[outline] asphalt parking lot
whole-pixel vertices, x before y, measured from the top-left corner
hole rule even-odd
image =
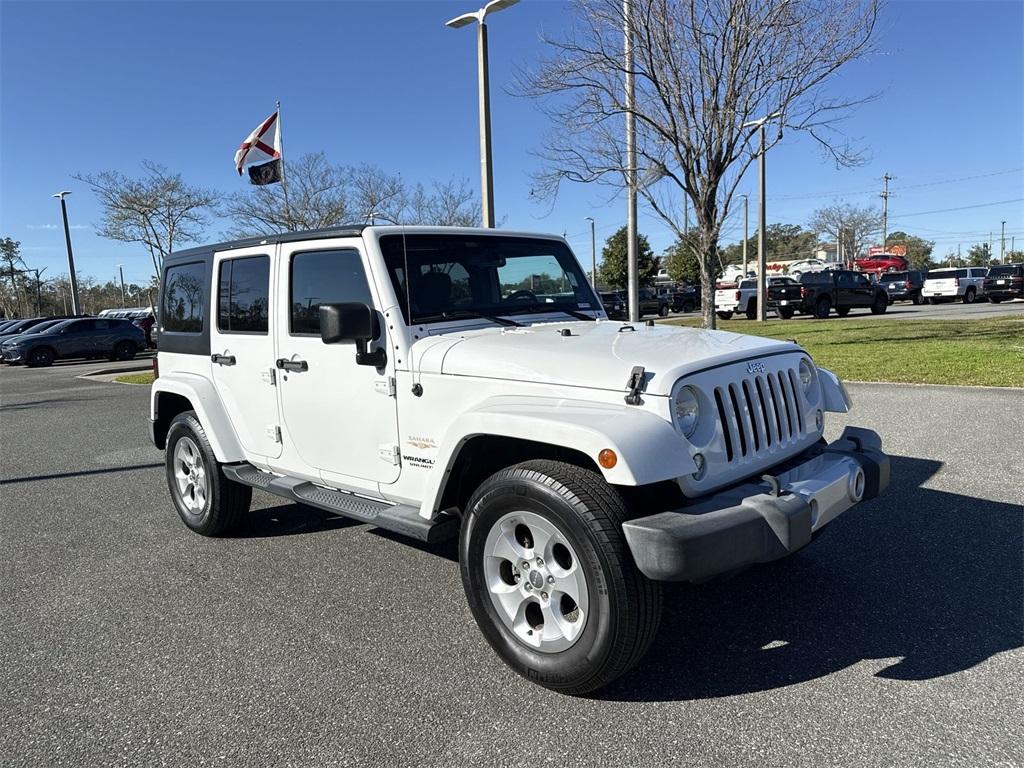
[[[1014,300],[995,304],[985,301],[968,304],[952,302],[935,305],[928,304],[914,305],[910,302],[902,301],[892,303],[884,314],[876,315],[872,314],[869,309],[853,309],[848,317],[859,319],[911,319],[915,320],[932,319],[983,319],[1024,313],[1024,300]],[[814,321],[813,314],[798,314],[792,319]],[[699,316],[699,311],[686,314],[678,313],[671,316],[678,317]],[[770,320],[776,316],[770,310],[768,316]],[[735,315],[735,319],[742,319],[744,315]],[[834,311],[829,317],[836,319]]]
[[[147,441],[148,388],[84,381],[75,375],[107,364],[64,364],[47,370],[0,369],[0,508],[2,512],[0,618],[0,753],[3,766],[633,765],[858,765],[1024,765],[1024,619],[1022,615],[1022,391],[869,385],[850,387],[858,406],[848,421],[877,429],[894,459],[890,492],[837,520],[817,543],[787,560],[702,586],[676,585],[667,590],[664,625],[643,666],[592,699],[572,699],[537,688],[507,670],[484,644],[465,605],[452,545],[423,548],[321,512],[256,494],[256,509],[235,537],[211,541],[187,532],[168,501],[160,454]],[[832,418],[828,433],[838,434],[845,419]]]

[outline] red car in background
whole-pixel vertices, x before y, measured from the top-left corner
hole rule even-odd
[[[881,272],[906,271],[909,267],[909,262],[905,257],[892,254],[875,254],[855,261],[857,267],[860,271],[874,273]]]

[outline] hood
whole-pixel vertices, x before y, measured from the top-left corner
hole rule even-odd
[[[413,367],[421,372],[503,379],[558,385],[625,391],[633,366],[644,366],[646,375],[648,395],[670,395],[673,385],[681,376],[722,364],[801,349],[793,343],[727,332],[664,325],[644,326],[612,321],[547,323],[518,328],[496,328],[456,331],[419,340],[413,346]]]

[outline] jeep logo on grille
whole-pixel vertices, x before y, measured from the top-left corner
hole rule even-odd
[[[760,361],[756,361],[747,363],[746,368],[748,374],[759,374],[764,373],[765,369],[765,364]]]

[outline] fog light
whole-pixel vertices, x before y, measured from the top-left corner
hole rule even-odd
[[[612,469],[617,463],[617,454],[611,449],[606,448],[600,451],[598,458],[600,466],[606,469]]]
[[[698,481],[702,480],[706,472],[706,464],[705,459],[702,454],[697,453],[693,456],[693,460],[698,470],[692,474],[693,478]]]
[[[815,419],[816,427],[819,432],[823,430],[823,413],[820,409],[816,411],[816,415]]]

